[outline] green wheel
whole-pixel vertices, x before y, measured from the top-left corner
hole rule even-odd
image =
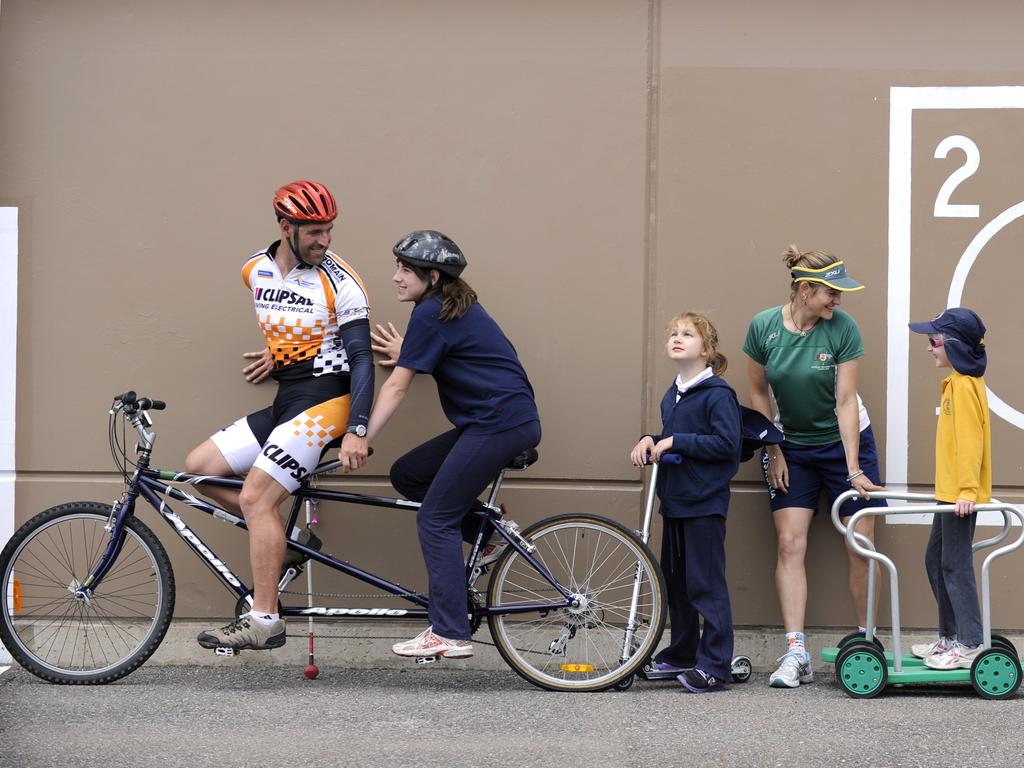
[[[838,642],[837,647],[841,650],[855,642],[866,642],[866,633],[862,631],[856,631],[850,633],[845,636]],[[872,642],[879,650],[884,652],[884,647],[877,635],[873,635]]]
[[[883,653],[876,646],[865,641],[854,641],[842,649],[837,658],[835,666],[838,683],[848,695],[854,698],[874,698],[886,687],[888,674],[886,662]]]
[[[980,653],[974,661],[971,668],[971,682],[976,692],[985,699],[1003,699],[1011,696],[1020,688],[1022,671],[1021,664],[1015,653],[1009,652],[1004,648],[994,647]]]
[[[1019,655],[1015,646],[1006,636],[994,633],[991,634],[991,643],[993,648],[1002,648],[1009,651],[1019,658]]]

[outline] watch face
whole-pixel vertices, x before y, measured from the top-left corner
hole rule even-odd
[[[366,427],[362,425],[359,425],[354,427],[349,428],[349,432],[358,436],[359,437],[365,437],[367,431]]]

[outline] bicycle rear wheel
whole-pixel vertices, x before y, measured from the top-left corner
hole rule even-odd
[[[72,502],[42,512],[21,527],[0,554],[0,638],[13,657],[30,672],[47,681],[64,684],[100,684],[119,679],[139,667],[155,651],[168,629],[174,606],[174,581],[171,563],[161,543],[149,528],[132,516],[127,520],[122,548],[110,570],[86,600],[74,594],[95,567],[111,539],[105,528],[111,507],[95,502]]]
[[[489,614],[488,621],[495,645],[506,662],[523,678],[545,689],[564,691],[595,691],[609,688],[630,679],[657,647],[664,627],[666,609],[664,579],[652,552],[633,533],[613,520],[589,515],[564,515],[543,520],[525,530],[523,536],[537,548],[533,556],[559,584],[573,595],[575,606],[565,607],[563,597],[524,556],[510,547],[496,565],[488,590],[489,608],[551,603],[552,608],[531,613]],[[629,614],[636,593],[636,610],[631,627]]]

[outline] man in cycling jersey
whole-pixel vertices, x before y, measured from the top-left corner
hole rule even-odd
[[[202,443],[186,459],[186,471],[206,475],[246,475],[241,491],[212,488],[203,492],[243,514],[249,530],[254,591],[252,610],[222,628],[200,633],[197,641],[205,648],[270,649],[285,644],[285,625],[278,612],[278,588],[287,542],[277,507],[318,464],[323,453],[340,439],[340,459],[346,472],[360,468],[367,459],[366,425],[373,401],[374,377],[366,291],[356,272],[329,249],[337,205],[326,186],[312,181],[297,181],[279,188],[273,201],[281,238],[246,261],[241,278],[253,296],[257,317],[268,346],[244,357],[256,359],[242,371],[248,381],[257,383],[269,375],[279,383],[273,405],[237,420]]]

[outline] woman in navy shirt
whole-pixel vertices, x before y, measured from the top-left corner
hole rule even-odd
[[[377,398],[366,431],[371,442],[396,411],[417,372],[429,374],[436,380],[442,409],[454,428],[415,448],[394,463],[390,475],[393,486],[408,499],[422,502],[417,517],[417,529],[429,579],[429,618],[432,625],[414,639],[392,646],[396,655],[459,658],[473,656],[467,610],[463,538],[475,538],[477,520],[467,515],[489,483],[516,455],[540,443],[541,430],[533,390],[511,342],[477,301],[476,293],[460,276],[467,262],[457,244],[439,232],[424,230],[407,235],[392,249],[397,261],[394,280],[399,301],[415,302],[404,339],[391,327],[374,335],[374,350],[390,355],[382,364],[395,366]],[[484,549],[478,564],[495,561],[502,547],[493,545]]]

